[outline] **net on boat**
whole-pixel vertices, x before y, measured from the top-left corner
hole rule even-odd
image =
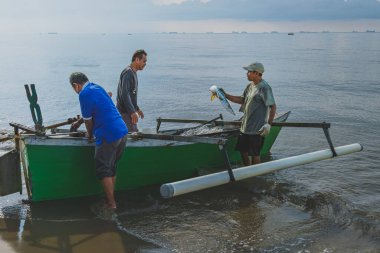
[[[186,130],[179,135],[182,136],[190,136],[203,135],[212,134],[221,133],[224,131],[223,127],[218,126],[210,127],[206,125],[202,126]]]

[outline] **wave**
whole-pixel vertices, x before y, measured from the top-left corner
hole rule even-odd
[[[366,236],[378,240],[380,239],[380,223],[378,219],[375,215],[371,215],[356,206],[348,200],[343,198],[337,194],[332,192],[312,192],[304,186],[297,185],[293,182],[284,182],[281,178],[281,182],[273,175],[260,179],[255,179],[254,184],[255,186],[251,188],[251,192],[255,194],[260,194],[265,196],[269,196],[283,202],[287,202],[297,206],[302,210],[309,213],[314,217],[322,219],[329,224],[337,226],[341,229],[346,230],[351,229],[357,231],[362,236]]]

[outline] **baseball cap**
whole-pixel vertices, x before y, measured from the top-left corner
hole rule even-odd
[[[255,71],[261,73],[261,74],[264,73],[264,68],[263,64],[258,62],[254,62],[247,66],[243,67],[245,70],[250,71]]]

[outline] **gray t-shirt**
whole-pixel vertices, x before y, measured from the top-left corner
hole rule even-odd
[[[242,96],[244,102],[242,106],[243,112],[244,114],[242,120],[241,129],[240,129],[242,133],[254,135],[255,134],[259,134],[260,129],[266,122],[267,115],[268,111],[268,107],[275,104],[275,102],[271,87],[269,85],[266,81],[262,79],[261,82],[256,85],[253,83],[248,84]]]
[[[137,75],[129,66],[123,70],[120,76],[117,92],[117,96],[116,100],[117,102],[117,108],[120,113],[124,113],[131,114],[140,109],[137,104],[137,100],[138,82]]]

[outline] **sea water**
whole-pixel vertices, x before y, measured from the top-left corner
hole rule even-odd
[[[278,34],[53,34],[0,35],[0,130],[11,131],[9,121],[34,126],[23,84],[35,84],[45,126],[80,114],[78,97],[69,84],[68,77],[74,71],[84,72],[89,79],[115,94],[120,73],[129,63],[134,50],[142,48],[148,52],[147,68],[139,72],[138,103],[146,117],[139,121],[139,129],[155,128],[156,117],[212,120],[222,112],[225,120],[237,120],[241,114],[234,116],[228,113],[217,100],[210,102],[209,86],[216,84],[230,94],[241,95],[248,82],[243,66],[255,61],[263,62],[265,69],[264,78],[272,87],[279,112],[291,111],[288,122],[331,122],[330,134],[334,145],[339,146],[358,142],[364,146],[363,152],[298,167],[251,179],[166,200],[160,198],[157,187],[118,194],[119,211],[116,218],[104,221],[91,211],[97,197],[76,200],[56,201],[25,205],[26,193],[0,197],[0,252],[380,252],[380,201],[379,138],[380,33],[298,33],[293,36]],[[328,148],[322,129],[283,128],[267,160],[282,158]],[[232,104],[234,111],[238,113],[239,105]]]

